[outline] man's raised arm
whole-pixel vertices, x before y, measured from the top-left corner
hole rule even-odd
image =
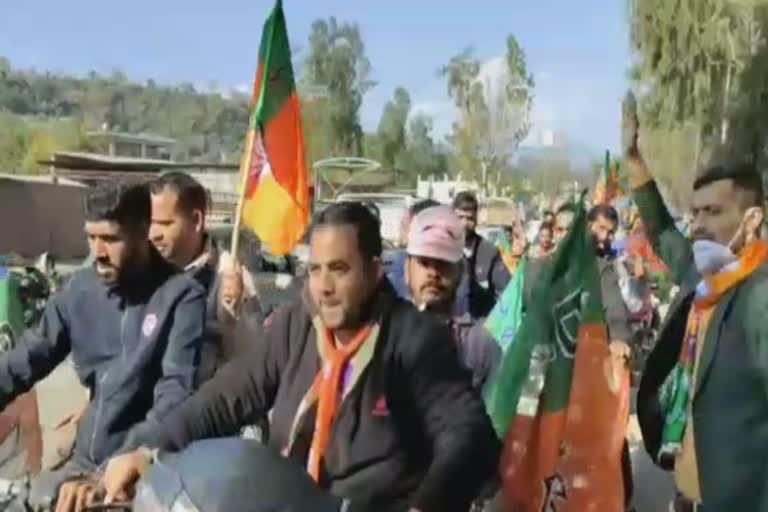
[[[678,230],[673,219],[666,206],[655,182],[639,150],[638,143],[639,124],[634,106],[634,97],[625,101],[623,110],[622,131],[625,161],[629,172],[629,182],[634,199],[638,207],[647,236],[651,242],[655,252],[670,269],[673,281],[678,285],[682,283],[693,262],[691,245],[689,240]]]

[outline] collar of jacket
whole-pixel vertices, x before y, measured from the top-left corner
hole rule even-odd
[[[219,253],[219,248],[215,240],[206,233],[204,236],[203,247],[201,254],[184,268],[185,272],[194,272],[205,266],[209,266],[214,269],[218,267]]]

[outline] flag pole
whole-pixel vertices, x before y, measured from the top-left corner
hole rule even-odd
[[[251,160],[252,150],[255,134],[255,130],[252,123],[248,130],[240,167],[240,179],[238,193],[238,199],[235,213],[235,217],[231,241],[231,253],[235,264],[239,261],[238,254],[240,238],[240,231],[242,223],[242,217],[246,194]]]

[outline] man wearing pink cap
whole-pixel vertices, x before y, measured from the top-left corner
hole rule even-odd
[[[462,361],[472,373],[475,387],[482,388],[494,370],[500,358],[499,347],[484,328],[481,321],[473,322],[468,312],[460,316],[454,315],[456,295],[463,272],[464,227],[452,208],[441,205],[428,208],[417,214],[411,221],[406,252],[405,277],[411,300],[418,309],[435,315],[450,325],[455,333]]]

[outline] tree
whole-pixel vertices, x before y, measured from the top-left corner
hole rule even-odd
[[[358,117],[364,94],[375,84],[369,78],[371,66],[365,54],[365,48],[358,26],[354,24],[337,22],[336,18],[332,17],[328,20],[317,20],[312,24],[308,52],[301,69],[301,82],[306,86],[322,86],[328,91],[328,110],[331,138],[334,142],[333,155],[358,155],[362,153],[363,131]]]
[[[324,94],[303,93],[300,90],[300,101],[303,132],[307,161],[310,165],[315,162],[331,156],[334,152],[331,130],[331,121],[328,111],[329,98]]]
[[[508,35],[505,55],[481,66],[473,56],[471,48],[466,49],[454,57],[440,71],[440,75],[446,78],[448,94],[454,101],[460,113],[460,120],[455,124],[451,139],[455,153],[455,165],[462,176],[480,181],[486,191],[491,182],[501,184],[501,174],[509,171],[511,158],[530,129],[530,110],[532,105],[534,81],[528,70],[524,51],[514,36]]]
[[[406,149],[406,125],[411,107],[411,100],[408,91],[399,86],[395,91],[394,98],[385,106],[377,131],[381,152],[380,161],[387,169],[395,169],[397,160],[401,158]]]
[[[407,150],[403,156],[403,162],[397,167],[407,171],[411,182],[415,182],[419,175],[427,177],[442,175],[446,173],[448,166],[448,149],[444,146],[435,142],[432,134],[433,130],[433,120],[428,116],[421,113],[412,118],[409,124],[407,138]]]
[[[0,111],[0,173],[17,173],[21,172],[21,163],[27,151],[28,141],[28,131],[26,126],[21,119],[11,114]]]
[[[706,163],[703,157],[709,154],[736,153],[741,159],[748,158],[759,162],[765,155],[765,142],[768,131],[768,65],[765,35],[768,28],[768,4],[755,0],[724,1],[720,0],[629,0],[630,37],[637,58],[631,76],[641,94],[640,115],[644,138],[663,139],[666,134],[687,147],[680,149],[680,154],[693,155],[688,162],[673,161],[665,162],[657,168],[660,178],[672,187],[689,184],[697,168]],[[672,195],[683,197],[688,191],[676,191]],[[664,160],[664,155],[650,155],[651,159]],[[685,174],[687,179],[679,180],[679,173]]]
[[[61,121],[74,120],[81,131],[101,129],[105,125],[111,129],[135,133],[151,132],[172,137],[177,140],[174,157],[182,160],[189,159],[215,162],[239,160],[249,115],[249,97],[234,93],[225,97],[217,93],[200,94],[189,84],[173,87],[162,87],[151,81],[144,86],[130,82],[124,74],[115,71],[108,78],[93,72],[86,78],[57,75],[52,73],[14,70],[6,59],[0,62],[0,110],[20,117],[13,127],[4,131],[7,140],[17,140],[18,126],[23,126],[26,134],[25,145],[31,141],[29,132],[40,129],[46,132],[53,129],[52,137],[55,149],[81,147],[83,143],[61,142]],[[5,167],[16,172],[23,167],[25,148],[20,157],[14,149],[8,158],[1,157]],[[41,133],[35,136],[35,152],[45,154],[45,138]],[[35,158],[30,156],[26,168],[32,169]],[[3,123],[9,123],[10,117],[4,117]],[[27,146],[13,143],[14,148]]]

